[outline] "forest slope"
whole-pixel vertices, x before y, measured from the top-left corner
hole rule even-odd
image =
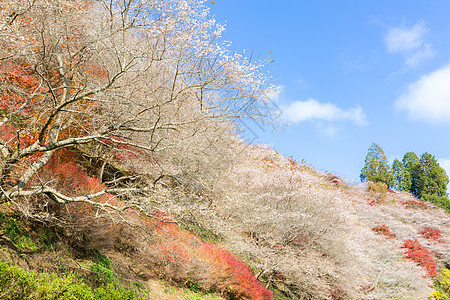
[[[254,120],[276,125],[274,106],[271,100],[276,91],[264,69],[265,61],[257,61],[234,52],[222,37],[224,27],[216,23],[203,0],[4,0],[0,6],[0,184],[1,297],[13,299],[28,297],[36,299],[54,298],[115,299],[152,298],[155,280],[188,289],[186,297],[203,297],[189,292],[216,293],[205,297],[233,299],[347,299],[427,298],[432,292],[432,279],[442,267],[449,264],[449,217],[445,212],[406,194],[387,192],[378,186],[355,186],[286,157],[265,146],[249,145],[241,140],[238,124],[245,120]]]

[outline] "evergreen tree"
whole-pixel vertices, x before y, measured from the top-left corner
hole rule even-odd
[[[438,163],[434,156],[428,153],[425,153],[421,155],[419,162],[419,169],[417,183],[419,194],[417,195],[421,198],[426,195],[435,195],[440,197],[446,195],[447,186],[449,182],[449,178],[446,173],[444,169]]]
[[[420,171],[420,167],[419,158],[414,152],[409,152],[404,155],[404,156],[402,160],[405,170],[405,174],[406,172],[410,178],[410,184],[409,191],[416,196],[419,196],[418,180]]]
[[[360,177],[362,182],[368,181],[385,183],[389,187],[393,186],[394,182],[394,177],[387,162],[387,160],[383,150],[378,144],[372,143],[371,147],[368,149],[368,153],[365,160],[365,164],[361,172]]]
[[[400,191],[409,191],[411,187],[411,175],[409,171],[406,168],[402,161],[395,159],[392,166],[392,172],[395,179],[393,187],[397,190]]]

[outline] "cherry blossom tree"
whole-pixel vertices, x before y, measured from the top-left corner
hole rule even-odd
[[[208,10],[202,0],[127,0],[123,1],[109,0],[7,0],[0,6],[0,156],[0,185],[2,202],[44,195],[59,203],[83,202],[105,209],[118,209],[112,204],[95,200],[102,196],[145,192],[153,188],[148,184],[123,185],[131,182],[129,173],[117,170],[131,170],[134,175],[147,173],[155,183],[165,176],[172,176],[200,169],[184,162],[201,161],[214,149],[212,145],[233,130],[233,120],[237,118],[265,119],[270,113],[268,97],[272,88],[263,72],[264,62],[251,63],[243,56],[229,51],[227,43],[220,40],[224,28],[208,15]],[[82,152],[85,157],[101,162],[96,175],[100,183],[105,181],[104,170],[114,165],[116,172],[109,182],[87,192],[66,193],[57,187],[53,178],[40,175],[58,155],[62,156],[65,150]]]

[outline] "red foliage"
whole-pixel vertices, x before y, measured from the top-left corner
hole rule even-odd
[[[442,233],[440,229],[429,227],[424,227],[420,232],[420,233],[424,238],[432,240],[436,242],[442,243],[446,243],[445,242],[442,238]]]
[[[63,191],[70,192],[71,195],[82,195],[91,194],[102,191],[106,188],[98,179],[88,175],[86,171],[75,162],[79,159],[77,152],[66,149],[61,149],[54,154],[48,164],[45,165],[39,176],[46,178],[51,178],[52,182],[55,186],[57,188]],[[105,201],[113,196],[111,195],[104,195]]]
[[[404,201],[399,202],[404,205],[406,208],[423,209],[427,209],[428,207],[424,202],[417,200],[408,200]]]
[[[155,235],[161,239],[151,246],[152,254],[159,263],[165,265],[166,275],[168,274],[172,279],[184,282],[194,281],[201,279],[198,283],[208,290],[214,290],[222,294],[227,295],[234,299],[254,299],[258,300],[273,299],[273,295],[270,291],[263,287],[245,263],[233,254],[217,245],[212,243],[205,243],[195,236],[181,229],[168,214],[160,210],[155,210],[147,217],[137,217],[134,221],[136,224],[136,219],[140,219],[140,224],[154,229]]]
[[[164,273],[176,281],[185,282],[196,282],[202,285],[206,290],[214,290],[235,299],[253,299],[260,300],[273,299],[273,294],[262,285],[244,262],[230,252],[213,243],[205,243],[195,236],[181,229],[172,217],[163,211],[155,209],[145,217],[131,209],[127,209],[122,215],[127,221],[142,227],[147,232],[152,233],[155,241],[148,249],[148,262],[152,261],[156,265],[164,268]],[[51,160],[40,172],[40,178],[47,180],[56,188],[72,196],[91,194],[101,191],[106,188],[97,178],[91,176],[76,162],[80,160],[76,151],[61,149],[55,153]],[[96,211],[89,204],[78,203],[70,206],[71,213],[86,217],[95,215]],[[92,201],[107,202],[122,208],[125,203],[111,195],[106,194]],[[108,238],[112,233],[113,227],[104,229],[104,238]]]
[[[378,234],[385,235],[389,238],[395,238],[395,235],[392,234],[385,224],[376,223],[379,225],[372,228],[372,231],[376,232]]]
[[[404,257],[415,262],[420,266],[426,269],[429,276],[433,278],[437,276],[436,264],[429,250],[421,245],[417,240],[407,239],[399,249],[405,249]]]
[[[211,243],[203,243],[199,249],[197,255],[211,263],[217,275],[222,279],[219,283],[219,288],[225,291],[235,299],[253,299],[257,300],[272,299],[273,297],[272,293],[263,287],[256,278],[253,273],[249,270],[248,266],[234,255],[215,244]]]
[[[376,199],[370,198],[365,199],[367,200],[367,202],[370,206],[374,206],[378,204],[378,201]]]

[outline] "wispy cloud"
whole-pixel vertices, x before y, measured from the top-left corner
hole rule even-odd
[[[401,54],[404,58],[406,67],[415,67],[424,61],[434,56],[434,51],[431,44],[425,42],[425,36],[428,31],[426,25],[422,22],[420,22],[411,27],[402,26],[398,27],[393,27],[388,30],[384,38],[384,40],[388,53]]]
[[[405,60],[405,64],[409,67],[415,67],[419,65],[421,63],[429,58],[433,57],[435,53],[430,44],[424,44],[423,47],[416,52],[408,56]]]
[[[385,42],[388,52],[395,53],[409,52],[413,50],[417,49],[421,47],[423,43],[423,39],[424,35],[427,31],[424,23],[419,23],[410,28],[402,27],[398,27],[390,28],[387,33],[385,37]]]
[[[407,89],[403,93],[395,102],[395,107],[407,111],[409,117],[415,120],[419,120],[434,123],[450,123],[450,64],[440,69],[424,76],[417,81],[409,85]]]
[[[361,107],[358,105],[352,108],[344,110],[331,103],[323,103],[314,99],[310,99],[305,101],[297,101],[293,102],[288,105],[283,107],[283,115],[286,120],[293,122],[318,121],[337,122],[344,122],[349,121],[361,126],[367,125],[366,117]]]

